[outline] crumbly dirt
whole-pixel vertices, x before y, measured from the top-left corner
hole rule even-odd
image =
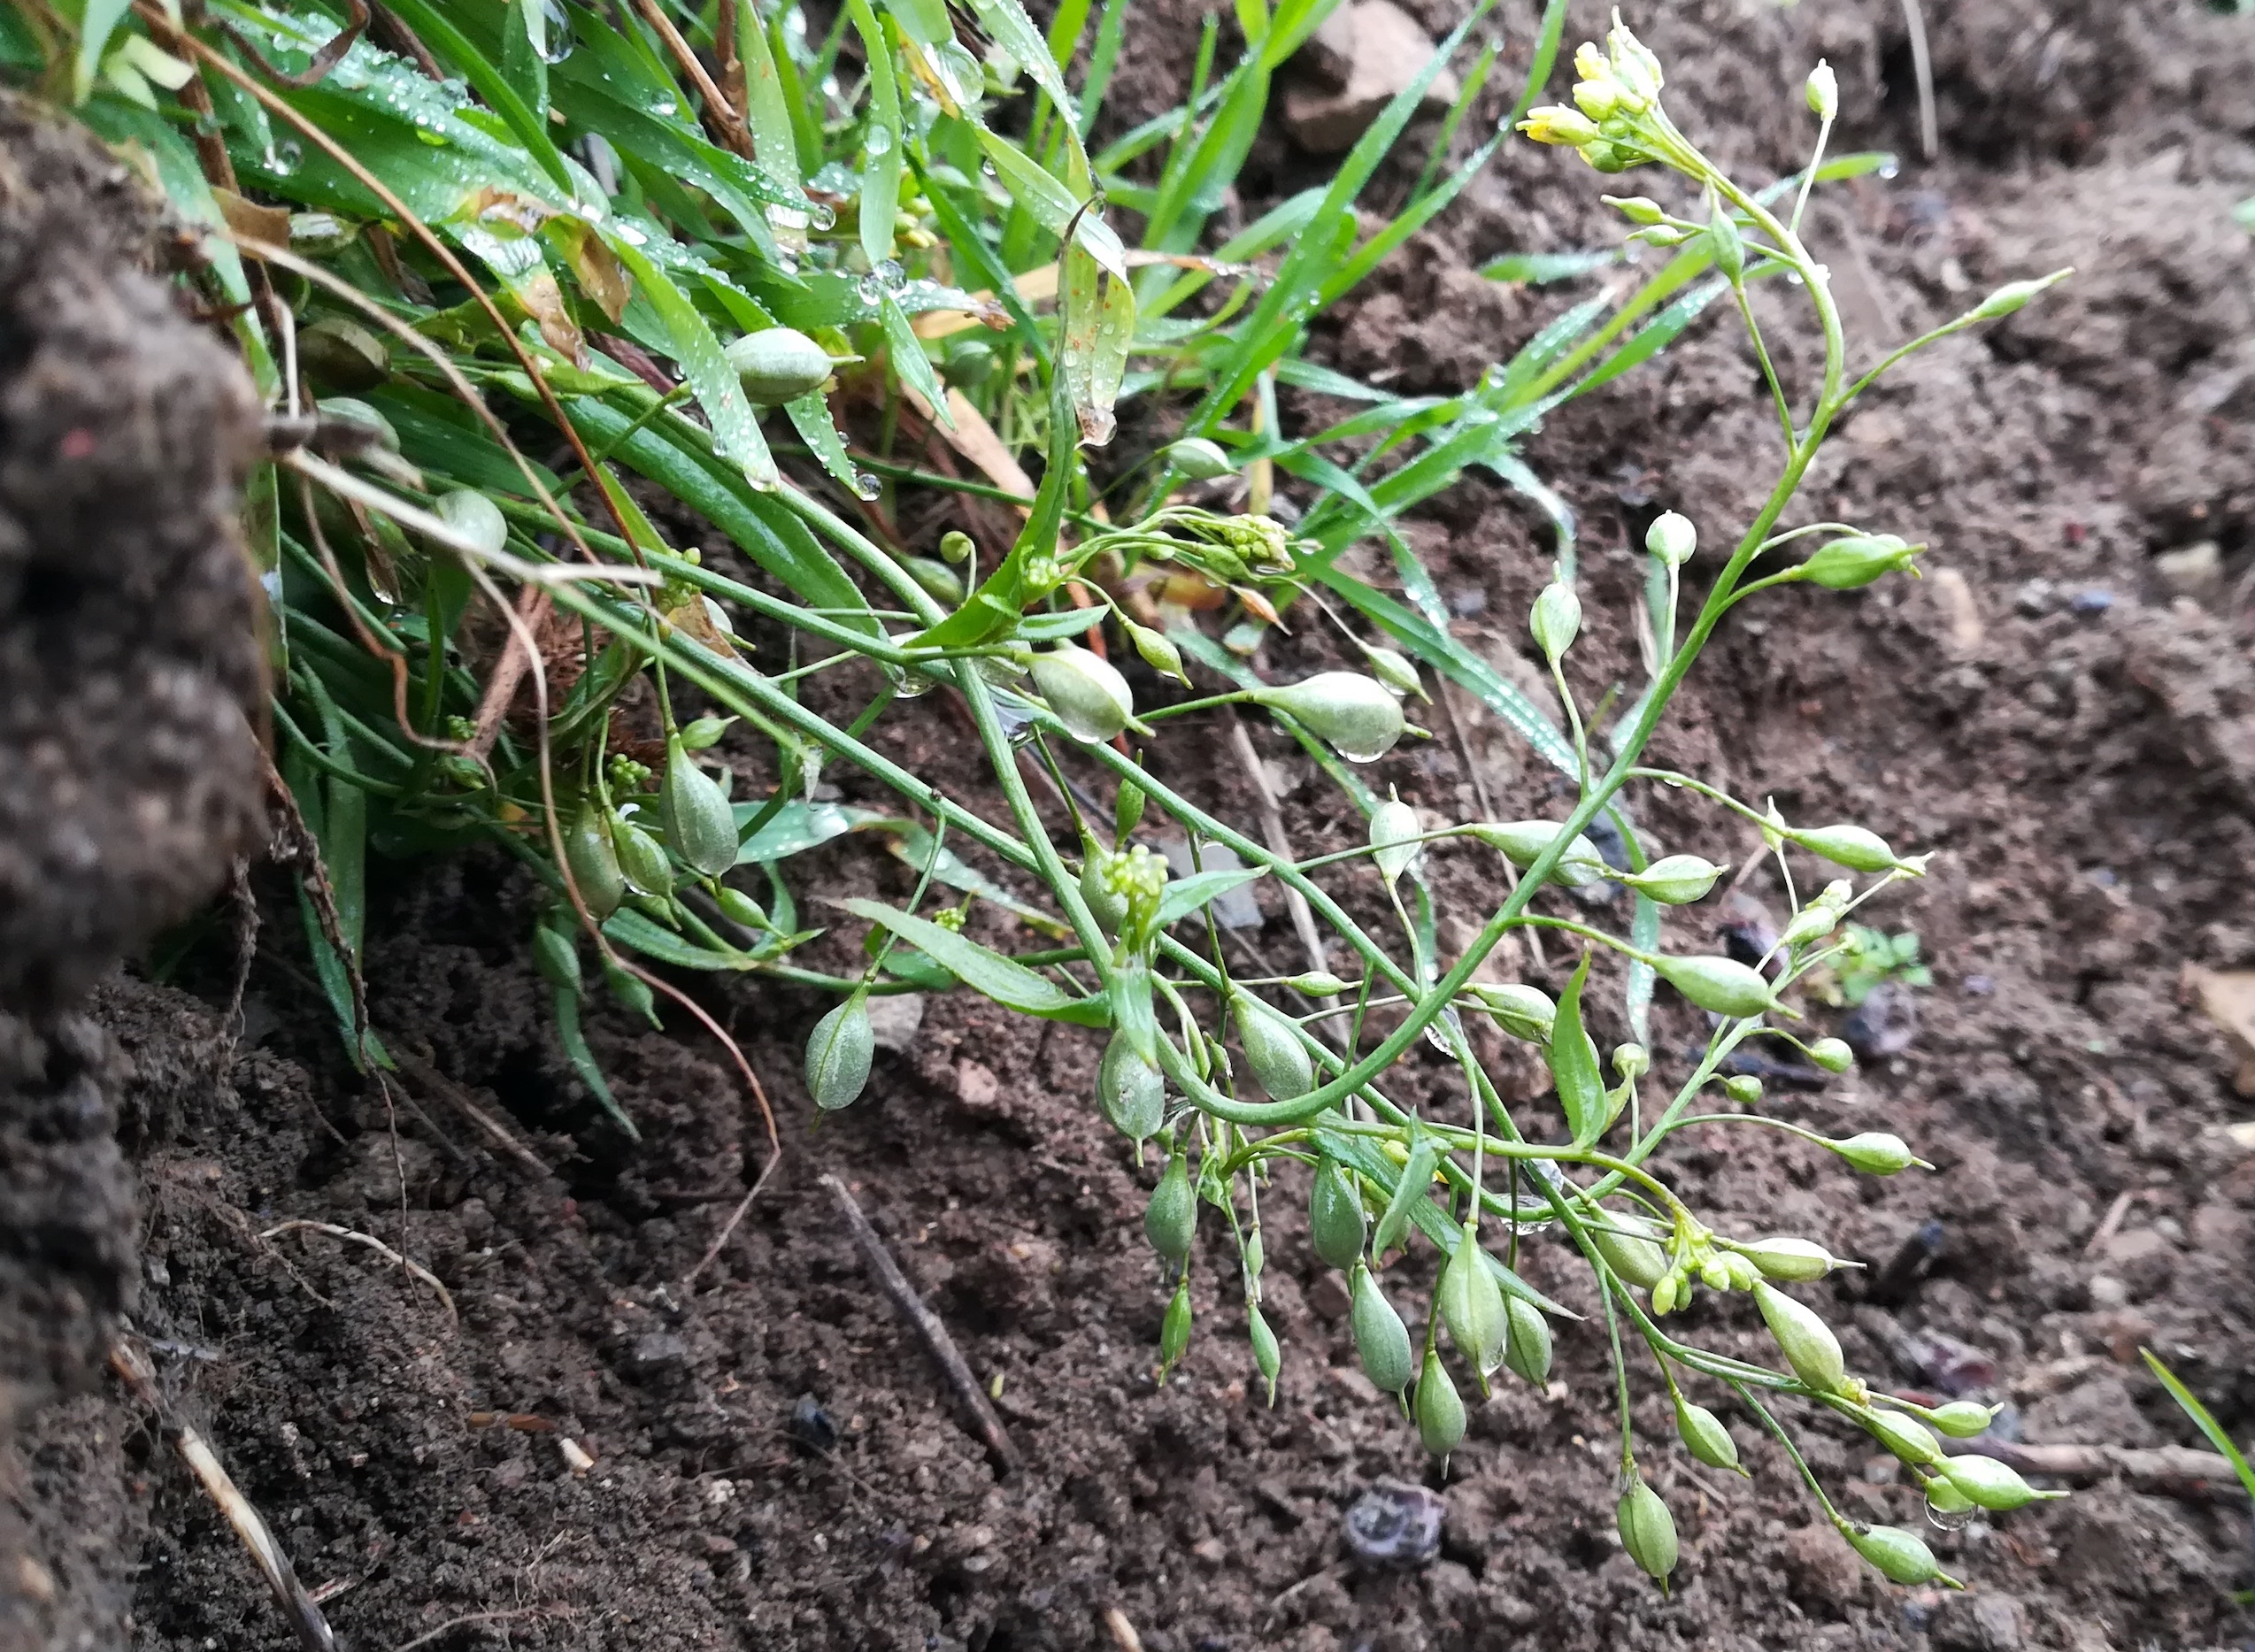
[[[595,1010],[591,1034],[645,1141],[605,1134],[552,1042],[520,947],[530,897],[485,863],[378,875],[368,970],[374,1019],[452,1080],[370,1090],[346,1074],[281,926],[255,980],[249,1036],[229,1072],[208,1067],[209,1003],[120,980],[95,1006],[132,1062],[124,1133],[142,1162],[142,1324],[165,1372],[355,1648],[1099,1648],[1113,1610],[1157,1652],[1284,1648],[2179,1648],[2245,1641],[2246,1504],[2087,1486],[2068,1501],[1932,1535],[1967,1594],[1882,1587],[1822,1529],[1782,1457],[1734,1415],[1756,1478],[1739,1483],[1688,1463],[1648,1382],[1635,1406],[1645,1465],[1676,1511],[1685,1558],[1666,1598],[1635,1572],[1612,1535],[1613,1432],[1601,1331],[1562,1328],[1553,1388],[1502,1387],[1441,1479],[1354,1367],[1338,1287],[1309,1261],[1289,1179],[1267,1202],[1268,1312],[1287,1349],[1276,1406],[1264,1407],[1211,1267],[1187,1366],[1163,1389],[1151,1373],[1163,1295],[1135,1218],[1150,1180],[1088,1106],[1096,1041],[960,997],[931,1000],[910,1054],[882,1056],[867,1099],[817,1124],[795,1075],[813,997],[697,982],[768,1080],[788,1156],[712,1267],[688,1277],[763,1161],[760,1127],[715,1049],[679,1017],[660,1034]],[[2243,1438],[2255,1412],[2255,1156],[2230,1141],[2232,1055],[2180,991],[2184,965],[2255,966],[2255,685],[2243,580],[2255,549],[2255,262],[2226,213],[2255,187],[2255,27],[2177,3],[1929,5],[1943,152],[1919,162],[1907,45],[1895,0],[1701,0],[1650,19],[1681,124],[1752,177],[1788,168],[1807,134],[1798,81],[1820,53],[1841,73],[1844,144],[1902,151],[1902,175],[1834,189],[1812,210],[1852,329],[1889,340],[1946,319],[1996,282],[2076,262],[2077,280],[2003,328],[1938,347],[1859,408],[1812,480],[1804,509],[1931,540],[1928,578],[1859,595],[1782,593],[1726,625],[1655,753],[1804,819],[1857,818],[1938,857],[1875,917],[1919,933],[1936,972],[1910,1049],[1823,1092],[1773,1087],[1767,1108],[1822,1130],[1897,1129],[1938,1172],[1864,1181],[1771,1133],[1688,1138],[1665,1156],[1678,1187],[1728,1229],[1805,1233],[1872,1266],[1820,1299],[1859,1369],[1931,1390],[1937,1335],[1980,1348],[2031,1441],[2190,1442],[2136,1353],[2159,1348]],[[1718,320],[1651,369],[1554,417],[1527,452],[1577,511],[1589,640],[1575,656],[1583,692],[1638,680],[1629,613],[1650,516],[1682,508],[1716,542],[1751,514],[1777,442],[1746,350]],[[131,1615],[104,1645],[281,1648],[288,1636],[215,1514],[120,1401],[50,1410],[27,1441],[31,1506],[51,1512],[57,1585]],[[1500,252],[1609,242],[1595,180],[1568,158],[1518,147],[1321,333],[1331,360],[1410,390],[1459,389],[1579,294],[1498,288],[1473,273]],[[1411,529],[1472,642],[1524,675],[1520,620],[1546,571],[1548,529],[1515,496],[1472,475]],[[1027,1463],[1001,1475],[859,1264],[814,1176],[843,1176],[984,1379]],[[1474,724],[1462,749],[1443,733],[1372,772],[1443,817],[1554,807],[1548,772]],[[1383,1478],[1428,1480],[1448,1499],[1439,1557],[1408,1572],[1361,1569],[1342,1549],[1344,1509]],[[1852,1516],[1916,1521],[1913,1493],[1860,1436],[1807,1417],[1808,1460]],[[1248,778],[1189,737],[1154,749],[1166,778],[1235,819],[1255,817]],[[1136,29],[1120,81],[1124,119],[1166,102],[1196,31]],[[992,809],[939,695],[884,737]],[[1347,841],[1323,781],[1262,729],[1303,853]],[[1728,822],[1663,795],[1639,804],[1660,842],[1729,860],[1751,846]],[[794,866],[799,887],[905,887],[881,848],[847,838]],[[1701,1298],[1683,1323],[1719,1350],[1760,1359],[1766,1342],[1742,1302]],[[1435,887],[1458,915],[1487,911],[1491,874],[1469,857],[1435,856]],[[1266,137],[1241,210],[1304,183],[1313,164]],[[403,1248],[444,1281],[450,1301],[368,1249],[288,1221],[327,1221]],[[1785,372],[1805,373],[1812,346],[1780,293],[1760,300]],[[1682,1072],[1697,1019],[1664,1001],[1653,1035],[1660,1078]],[[1528,1273],[1576,1308],[1593,1306],[1547,1240],[1528,1240]],[[2217,573],[2173,586],[2159,555],[2213,542]],[[1283,971],[1300,958],[1275,907],[1251,946]],[[537,1175],[461,1110],[466,1095],[551,1170]],[[1442,1103],[1447,1075],[1420,1056],[1400,1087]],[[1674,920],[1675,945],[1705,944],[1718,918],[1704,907]],[[1513,64],[1536,7],[1499,10]],[[1323,657],[1313,639],[1279,645],[1280,672]]]

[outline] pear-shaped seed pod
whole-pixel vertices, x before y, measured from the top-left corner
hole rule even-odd
[[[727,361],[737,374],[747,400],[760,407],[780,406],[820,388],[827,381],[836,365],[833,357],[814,340],[791,327],[772,327],[742,336],[727,346]]]
[[[1124,678],[1108,661],[1074,643],[1060,643],[1051,651],[1035,656],[1031,665],[1035,684],[1068,734],[1083,743],[1104,743],[1124,731],[1134,714],[1133,695]]]
[[[1195,1233],[1197,1216],[1196,1195],[1189,1176],[1186,1156],[1179,1150],[1170,1156],[1147,1206],[1144,1219],[1145,1235],[1156,1252],[1165,1260],[1180,1264],[1189,1256]]]
[[[1288,1102],[1305,1095],[1317,1087],[1312,1063],[1292,1023],[1264,1002],[1240,989],[1232,995],[1231,1005],[1248,1063],[1263,1090],[1275,1102]]]
[[[843,1108],[858,1099],[867,1083],[874,1049],[874,1035],[862,995],[857,993],[823,1016],[808,1039],[804,1059],[804,1071],[808,1091],[820,1109],[829,1110]]]
[[[1640,1478],[1621,1499],[1617,1510],[1617,1522],[1625,1551],[1642,1570],[1664,1585],[1677,1564],[1680,1546],[1671,1513],[1657,1492]]]
[[[1674,1398],[1679,1435],[1688,1450],[1697,1460],[1710,1466],[1744,1474],[1737,1448],[1726,1425],[1712,1410],[1687,1401],[1680,1394]]]
[[[1414,1369],[1412,1350],[1405,1325],[1366,1267],[1358,1264],[1351,1278],[1351,1323],[1360,1362],[1367,1378],[1382,1391],[1398,1395],[1409,1386]]]
[[[1115,1032],[1105,1048],[1097,1070],[1097,1095],[1100,1108],[1108,1120],[1131,1140],[1140,1143],[1156,1133],[1163,1121],[1165,1107],[1165,1080],[1158,1068],[1136,1051],[1125,1033]]]
[[[1633,1286],[1651,1289],[1668,1275],[1670,1264],[1660,1242],[1662,1229],[1635,1212],[1601,1210],[1588,1226],[1595,1249],[1617,1275]]]
[[[1466,1412],[1462,1400],[1436,1349],[1428,1349],[1421,1370],[1412,1406],[1422,1444],[1431,1456],[1445,1459],[1461,1441],[1466,1431]]]
[[[671,893],[674,882],[672,866],[665,849],[656,838],[639,824],[614,817],[611,824],[613,841],[626,880],[632,887],[644,895],[662,897]]]
[[[1552,1338],[1546,1317],[1536,1308],[1517,1297],[1505,1298],[1506,1334],[1503,1362],[1517,1376],[1537,1388],[1546,1386],[1552,1361]]]
[[[659,792],[660,818],[673,852],[693,870],[707,877],[719,877],[735,864],[738,844],[734,812],[717,782],[704,772],[689,755],[678,731],[668,740],[666,768]]]
[[[1860,1529],[1850,1525],[1843,1533],[1852,1548],[1890,1581],[1909,1587],[1937,1580],[1956,1587],[1955,1580],[1946,1577],[1925,1541],[1910,1531],[1890,1526],[1872,1526]]]
[[[1502,1290],[1477,1241],[1476,1229],[1466,1224],[1458,1245],[1443,1265],[1435,1287],[1435,1308],[1455,1346],[1471,1365],[1484,1391],[1489,1375],[1502,1363],[1507,1334],[1507,1317]]]
[[[1329,1266],[1343,1271],[1353,1268],[1361,1261],[1366,1233],[1364,1210],[1350,1175],[1334,1161],[1326,1158],[1318,1165],[1311,1187],[1310,1222],[1312,1243],[1319,1257]]]
[[[1757,1282],[1752,1293],[1767,1327],[1796,1374],[1812,1388],[1820,1393],[1836,1393],[1845,1383],[1844,1359],[1836,1335],[1814,1311],[1765,1282]]]
[[[584,801],[564,834],[565,858],[581,900],[592,918],[600,924],[617,910],[625,895],[625,879],[607,821],[593,798]]]
[[[453,489],[437,497],[433,512],[465,540],[489,557],[501,551],[506,542],[507,525],[502,511],[487,495],[471,489]]]
[[[1318,674],[1299,683],[1256,690],[1251,698],[1293,718],[1351,762],[1370,762],[1391,750],[1407,726],[1397,699],[1374,679],[1354,672],[1333,672]]]

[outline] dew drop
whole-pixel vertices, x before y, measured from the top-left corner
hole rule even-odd
[[[878,477],[869,472],[858,472],[855,476],[854,491],[857,496],[865,501],[872,501],[880,497],[882,491],[881,481]]]
[[[1882,181],[1892,181],[1899,176],[1900,169],[1898,163],[1889,159],[1878,169],[1877,174]]]
[[[549,64],[560,63],[571,55],[574,45],[570,16],[562,0],[544,0],[543,12],[547,21],[545,50],[541,54]]]
[[[1981,1511],[1976,1509],[1948,1513],[1937,1510],[1930,1502],[1926,1509],[1926,1517],[1929,1525],[1941,1531],[1950,1533],[1962,1531],[1973,1522]]]
[[[835,227],[837,220],[836,211],[826,204],[818,201],[812,203],[808,216],[813,228],[818,231],[828,231]]]
[[[866,134],[865,144],[866,154],[873,161],[889,155],[893,149],[893,134],[889,128],[881,125],[871,126]]]

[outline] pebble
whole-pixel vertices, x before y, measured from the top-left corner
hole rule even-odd
[[[1281,104],[1285,129],[1304,150],[1322,156],[1347,151],[1397,94],[1407,89],[1431,60],[1435,44],[1413,17],[1390,0],[1354,0],[1335,11],[1302,50],[1302,66],[1312,73],[1311,81],[1288,88]],[[1459,82],[1445,67],[1428,85],[1421,100],[1428,108],[1444,108],[1456,97]]]
[[[2021,614],[2033,619],[2050,611],[2054,595],[2054,588],[2050,580],[2039,578],[2026,581],[2016,589],[2013,598],[2014,609]]]
[[[2116,599],[2111,590],[2102,586],[2086,587],[2076,593],[2071,601],[2071,609],[2077,614],[2088,616],[2105,613],[2113,607]]]
[[[1421,1486],[1382,1479],[1371,1486],[1347,1510],[1342,1528],[1347,1548],[1356,1557],[1370,1564],[1404,1570],[1424,1566],[1438,1555],[1445,1511],[1444,1499]]]

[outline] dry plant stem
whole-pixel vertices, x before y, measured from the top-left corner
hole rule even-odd
[[[306,1652],[338,1652],[338,1641],[319,1609],[308,1595],[262,1517],[241,1494],[207,1443],[195,1429],[176,1416],[158,1387],[154,1372],[139,1348],[120,1338],[110,1347],[111,1365],[132,1394],[156,1416],[162,1433],[171,1439],[181,1457],[237,1533]]]
[[[1911,50],[1919,104],[1922,158],[1930,162],[1937,158],[1939,143],[1938,127],[1929,45],[1924,21],[1921,0],[1900,0]]]
[[[2220,1455],[2182,1446],[2146,1448],[2074,1444],[2037,1445],[1985,1439],[1944,1442],[1952,1456],[1987,1456],[2022,1473],[2074,1479],[2099,1479],[2118,1476],[2136,1488],[2185,1500],[2244,1503],[2244,1493],[2229,1462]]]
[[[391,1652],[415,1652],[458,1629],[479,1625],[509,1622],[554,1616],[569,1617],[570,1612],[549,1607],[529,1607],[474,1612],[450,1618],[394,1648]]]
[[[531,662],[525,652],[531,643],[518,639],[536,637],[550,609],[546,594],[537,587],[528,586],[520,588],[517,606],[518,625],[512,626],[512,640],[504,651],[481,703],[467,754],[481,763],[489,757]]]
[[[412,1277],[430,1287],[437,1295],[451,1320],[459,1318],[450,1291],[437,1278],[418,1264],[373,1236],[329,1223],[301,1218],[286,1221],[259,1233],[256,1237],[267,1241],[282,1233],[296,1231],[312,1231],[371,1249],[400,1265]]]
[[[827,1172],[818,1179],[831,1195],[863,1258],[893,1306],[912,1325],[945,1375],[988,1447],[1005,1472],[1015,1473],[1023,1468],[1023,1459],[941,1319],[922,1302],[840,1178]]]
[[[736,109],[708,73],[703,63],[656,0],[639,0],[639,10],[665,42],[668,51],[695,85],[704,102],[704,119],[720,142],[746,159],[752,158],[753,148],[749,132]]]
[[[696,1264],[683,1278],[681,1283],[684,1292],[692,1287],[699,1277],[717,1258],[780,1164],[780,1150],[772,1152],[758,1175],[732,1211]]]
[[[553,1174],[552,1169],[469,1096],[467,1091],[426,1059],[394,1039],[386,1037],[381,1040],[399,1067],[421,1086],[443,1099],[461,1113],[497,1148],[543,1179]]]

